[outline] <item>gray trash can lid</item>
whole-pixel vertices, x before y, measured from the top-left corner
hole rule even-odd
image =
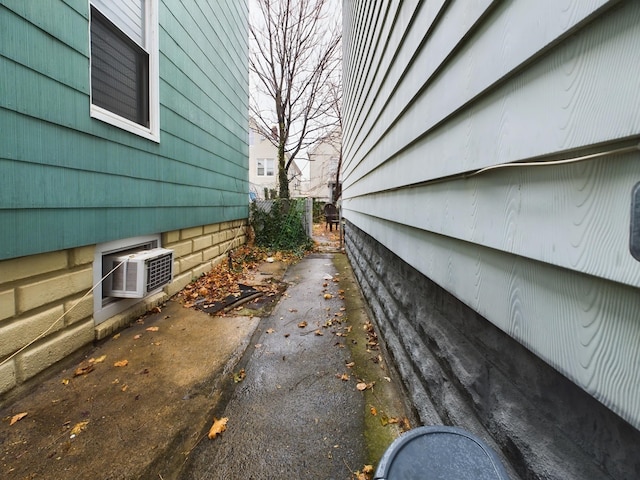
[[[425,426],[411,430],[395,440],[385,452],[375,473],[374,480],[510,480],[497,454],[478,437],[460,428],[441,426]]]

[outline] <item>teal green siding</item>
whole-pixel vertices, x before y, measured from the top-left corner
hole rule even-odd
[[[248,217],[248,166],[248,9],[246,1],[203,1],[189,0],[159,2],[160,140],[158,144],[90,117],[88,1],[84,0],[61,2],[4,1],[0,9],[0,259],[20,256]]]

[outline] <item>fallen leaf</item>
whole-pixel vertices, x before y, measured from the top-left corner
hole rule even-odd
[[[374,470],[372,465],[368,464],[369,465],[365,465],[362,471],[365,473],[370,474],[368,473],[373,473]]]
[[[348,368],[351,368],[355,366],[355,362],[350,362],[346,364],[347,369]]]
[[[116,361],[114,364],[115,367],[124,367],[128,365],[128,360],[124,359],[126,360]]]
[[[121,391],[124,392],[128,389],[128,385],[125,384],[125,385],[121,387]]]
[[[158,306],[155,307],[150,310],[151,313],[159,313],[161,312],[161,308]]]
[[[138,334],[134,336],[133,339],[136,340],[140,339],[143,336],[140,334]]]
[[[323,332],[319,329],[314,332],[316,336],[323,336]]]
[[[96,364],[104,362],[107,356],[105,355],[103,355],[99,357],[94,359],[95,358],[90,359],[89,362],[92,363]]]
[[[146,331],[152,332],[156,332],[159,331],[159,327],[155,326],[151,326],[151,327],[146,328]]]
[[[72,429],[70,433],[72,435],[77,435],[87,428],[87,424],[88,426],[89,421],[84,421],[76,424]]]
[[[324,294],[324,299],[329,299],[333,298],[333,295],[329,293],[325,293],[327,294]]]
[[[372,389],[375,384],[375,382],[368,383],[362,382],[361,382],[357,384],[356,387],[358,390],[363,391],[368,389]]]
[[[28,412],[23,412],[12,416],[11,418],[10,425],[13,425],[28,415]]]
[[[89,373],[95,369],[95,367],[91,364],[87,365],[78,367],[74,372],[74,376],[78,376],[85,375]]]
[[[68,385],[70,381],[69,379],[63,379],[61,383],[64,385]]]
[[[239,383],[243,381],[246,376],[246,373],[244,369],[242,369],[238,372],[234,373],[233,377],[234,381],[234,383]]]
[[[300,328],[304,328],[308,325],[306,321],[302,321],[297,324],[297,326]]]
[[[411,428],[410,422],[409,422],[408,418],[404,417],[402,421],[401,428],[402,431],[405,432],[410,430]]]
[[[266,330],[267,335],[268,334],[271,334],[275,332],[276,331],[272,328],[270,328]]]
[[[350,377],[349,376],[347,373],[342,373],[344,374],[336,374],[336,377],[342,380],[343,381],[348,381]]]
[[[370,409],[370,411],[371,415],[376,416],[377,416],[377,411],[375,407],[371,406]]]
[[[119,333],[115,334],[112,338],[115,340],[117,340],[120,336],[122,334]]]
[[[214,439],[220,434],[226,430],[226,425],[228,421],[228,416],[217,420],[214,416],[214,421],[212,426],[209,431],[208,436],[209,439]]]

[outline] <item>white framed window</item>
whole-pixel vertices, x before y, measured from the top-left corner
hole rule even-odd
[[[257,172],[256,172],[258,176],[275,176],[275,160],[272,158],[262,158],[257,160]]]
[[[90,12],[89,32],[90,44],[91,117],[95,118],[159,143],[159,129],[158,0],[89,0]]]

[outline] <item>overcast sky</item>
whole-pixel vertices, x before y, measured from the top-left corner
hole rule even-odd
[[[256,94],[255,82],[250,74],[250,93],[252,97],[258,101],[261,109],[274,111],[273,100],[271,97],[266,96],[258,97]],[[308,180],[309,172],[309,162],[303,160],[308,158],[308,155],[306,151],[301,151],[298,155],[295,160],[301,170],[302,170],[303,180]],[[335,22],[336,20],[336,16],[341,19],[342,5],[342,0],[327,0],[329,5],[327,11],[330,12],[335,12],[330,21]],[[260,16],[260,11],[256,0],[249,0],[249,15],[250,21],[256,22],[256,14]],[[251,43],[250,44],[250,49],[253,50]],[[297,0],[301,1],[305,0]]]

